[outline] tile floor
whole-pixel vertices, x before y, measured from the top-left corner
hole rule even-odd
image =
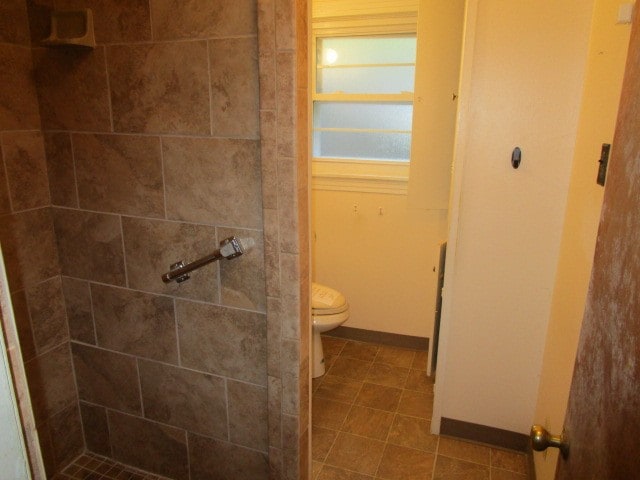
[[[433,384],[426,374],[427,352],[410,350],[322,336],[328,373],[313,381],[312,436],[313,480],[369,480],[374,479],[399,480],[527,480],[527,457],[522,454],[430,434],[433,394]]]
[[[53,477],[53,480],[170,480],[163,477],[149,473],[115,462],[111,460],[91,453],[87,453],[80,456],[76,459],[60,473]]]

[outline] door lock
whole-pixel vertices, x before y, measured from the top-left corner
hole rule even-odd
[[[559,436],[550,434],[545,428],[540,425],[533,425],[531,428],[530,437],[533,450],[538,451],[543,451],[550,447],[554,447],[559,449],[563,458],[567,458],[569,451],[569,443],[564,433]]]

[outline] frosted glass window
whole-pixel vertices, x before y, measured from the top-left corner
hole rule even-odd
[[[414,91],[416,39],[412,37],[342,37],[319,39],[317,46],[316,92],[321,93],[389,94]]]
[[[315,88],[313,99],[313,154],[316,159],[372,160],[409,162],[410,155],[415,69],[416,35],[399,34],[371,36],[343,36],[317,39],[316,45]]]

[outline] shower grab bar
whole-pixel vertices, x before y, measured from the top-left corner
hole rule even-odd
[[[178,283],[182,283],[190,278],[189,273],[205,265],[219,260],[223,258],[230,259],[240,256],[248,251],[255,243],[252,238],[238,238],[233,236],[225,239],[220,242],[220,248],[216,250],[212,253],[192,262],[188,263],[180,261],[170,265],[170,270],[161,277],[164,283],[169,283],[174,280]]]

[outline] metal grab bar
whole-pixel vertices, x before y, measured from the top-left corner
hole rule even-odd
[[[235,258],[247,252],[254,244],[253,238],[246,238],[240,239],[234,236],[225,239],[220,242],[220,248],[208,255],[192,262],[188,263],[181,261],[170,265],[170,270],[161,277],[164,283],[169,283],[174,280],[178,283],[182,283],[190,278],[189,272],[197,269],[203,266],[223,258],[230,259]]]

